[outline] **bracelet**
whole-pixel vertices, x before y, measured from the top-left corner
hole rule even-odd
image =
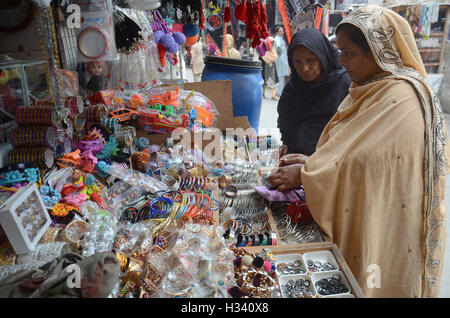
[[[229,198],[235,198],[237,197],[237,193],[238,191],[237,187],[232,185],[228,185],[224,190],[224,195]]]
[[[220,176],[219,181],[219,187],[223,189],[227,186],[231,184],[231,177],[228,176],[224,174]]]
[[[271,233],[272,245],[276,245],[276,233],[272,231]]]
[[[247,236],[243,235],[241,235],[242,239],[242,240],[240,244],[236,244],[237,247],[242,247],[246,245],[247,244],[247,240],[248,240]]]
[[[263,233],[265,234],[261,234],[263,235],[263,240],[262,238],[261,244],[262,246],[266,245],[268,239],[266,235],[266,233]]]
[[[260,238],[260,237],[257,233],[255,236],[254,234],[253,246],[259,246],[261,241]]]
[[[162,217],[167,214],[170,213],[173,207],[173,201],[168,198],[164,197],[160,197],[152,200],[149,207],[151,211],[150,218],[155,218],[156,216],[161,217]],[[159,205],[159,206],[163,206],[159,209],[155,208]]]
[[[247,246],[253,246],[255,239],[255,235],[250,235],[249,238]]]

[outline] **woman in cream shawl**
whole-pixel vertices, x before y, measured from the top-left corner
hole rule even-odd
[[[445,178],[447,171],[447,131],[438,99],[432,91],[426,79],[426,74],[408,22],[391,10],[371,5],[355,11],[347,16],[336,29],[338,44],[342,52],[341,63],[347,70],[353,81],[349,93],[323,131],[317,145],[317,151],[311,156],[289,155],[281,160],[279,169],[269,180],[282,191],[303,184],[309,208],[314,219],[328,236],[337,244],[366,297],[437,297],[439,293],[446,233]],[[374,62],[372,66],[368,62],[365,70],[356,69],[347,62],[353,53],[348,49],[349,35],[344,31],[346,23],[355,26],[368,44],[368,55]],[[365,71],[373,73],[372,77],[358,82],[357,74]]]

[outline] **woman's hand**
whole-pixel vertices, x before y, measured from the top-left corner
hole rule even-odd
[[[309,156],[307,156],[302,154],[298,154],[290,153],[292,154],[288,154],[281,157],[279,165],[281,167],[295,164],[299,164],[304,165]]]
[[[277,170],[277,172],[271,175],[268,180],[271,185],[279,191],[284,191],[292,189],[297,189],[302,185],[301,176],[301,170],[304,164],[292,164],[287,166],[281,167]]]
[[[284,145],[280,147],[279,150],[279,158],[281,158],[286,155],[288,150],[288,146],[286,145]]]

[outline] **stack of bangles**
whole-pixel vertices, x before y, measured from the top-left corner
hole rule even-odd
[[[267,231],[263,233],[252,233],[252,227],[249,223],[242,219],[237,220],[229,220],[223,225],[224,231],[224,238],[235,242],[232,244],[236,247],[255,246],[276,245],[276,233],[273,231]]]
[[[273,232],[268,232],[257,234],[245,235],[239,234],[233,239],[233,243],[232,245],[236,247],[255,246],[263,246],[276,245],[276,236],[275,232],[271,231]]]
[[[195,223],[201,223],[206,225],[210,225],[214,224],[214,212],[220,208],[219,202],[215,199],[205,194],[188,191],[159,191],[153,195],[156,196],[147,203],[148,210],[144,208],[139,210],[133,206],[127,207],[124,211],[121,217],[121,222],[127,221],[133,223],[147,219],[163,218],[168,217],[185,221],[189,220]]]
[[[212,191],[216,188],[217,184],[216,185],[216,181],[214,178],[202,177],[181,177],[179,180],[180,187],[178,188],[181,190],[198,191],[196,190]]]
[[[221,207],[218,201],[205,194],[201,194],[188,191],[178,191],[181,195],[181,200],[178,200],[174,203],[174,207],[171,214],[172,218],[185,220],[191,218],[195,224],[196,220],[201,221],[209,221],[210,224],[213,224],[213,213]]]
[[[150,213],[149,218],[153,219],[156,218],[163,218],[169,216],[169,215],[172,210],[174,206],[174,202],[170,199],[166,197],[159,197],[150,201],[149,207],[150,209]]]

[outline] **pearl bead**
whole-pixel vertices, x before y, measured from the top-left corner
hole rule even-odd
[[[252,262],[253,262],[253,258],[252,257],[248,255],[244,255],[241,259],[241,263],[246,266],[248,267],[251,266]]]

